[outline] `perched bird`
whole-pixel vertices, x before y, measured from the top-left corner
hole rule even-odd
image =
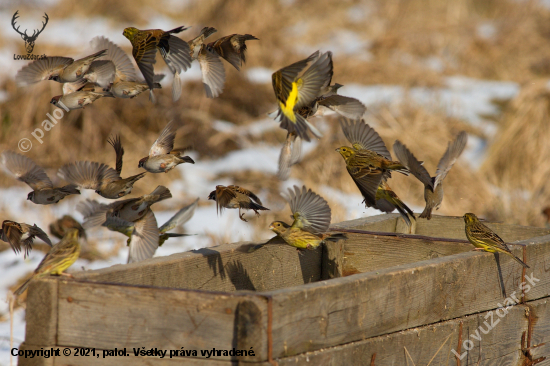
[[[94,50],[106,49],[106,54],[100,58],[111,61],[115,67],[115,76],[109,91],[117,98],[132,98],[149,89],[149,85],[144,80],[139,78],[131,60],[125,52],[107,38],[102,36],[99,36],[92,39],[90,43]],[[153,77],[153,85],[156,90],[161,88],[160,82],[165,75],[160,74]]]
[[[172,92],[173,100],[176,101],[181,97],[181,85],[180,74],[186,71],[190,66],[192,60],[190,54],[189,45],[184,41],[173,35],[188,29],[183,26],[167,31],[158,29],[146,30],[140,30],[134,27],[129,27],[124,29],[123,34],[132,44],[132,54],[150,89],[150,99],[154,100],[153,90],[154,88],[154,69],[156,50],[159,49],[163,59],[174,76],[172,87]]]
[[[423,183],[425,187],[424,192],[424,197],[426,204],[425,208],[420,217],[430,220],[432,211],[434,208],[438,211],[443,199],[443,181],[448,173],[463,151],[467,143],[467,133],[463,131],[458,134],[455,140],[449,143],[447,149],[438,164],[435,177],[430,177],[429,173],[408,149],[398,140],[394,143],[393,148],[396,155],[400,162],[407,167],[414,176]]]
[[[53,222],[49,226],[49,230],[52,235],[61,240],[66,234],[69,229],[77,229],[79,233],[80,238],[86,239],[86,234],[85,230],[78,221],[69,215],[64,215],[63,217]]]
[[[131,249],[129,253],[128,263],[135,262],[152,257],[157,247],[162,246],[165,241],[171,237],[180,237],[189,235],[183,234],[169,233],[168,231],[182,225],[190,219],[193,215],[198,202],[198,199],[191,204],[182,208],[171,218],[159,228],[152,228],[153,220],[154,216],[151,210],[146,214],[144,218],[134,223],[123,220],[117,217],[109,217],[102,225],[112,231],[120,232],[128,237],[127,242]],[[99,210],[104,209],[106,205],[93,200],[87,200],[77,204],[77,210],[83,215],[85,220],[94,215]],[[154,241],[156,235],[156,241]]]
[[[343,118],[340,121],[344,134],[352,146],[351,147],[345,146],[336,149],[344,158],[348,172],[363,195],[365,204],[369,207],[377,207],[376,193],[380,184],[391,176],[390,170],[395,170],[403,174],[408,175],[408,170],[398,161],[393,161],[390,154],[381,138],[376,131],[362,120],[351,120]]]
[[[293,224],[289,225],[281,221],[275,221],[268,227],[273,231],[288,244],[298,249],[313,249],[317,247],[322,243],[328,241],[337,241],[346,237],[344,234],[336,234],[326,233],[329,228],[331,217],[331,210],[326,200],[311,190],[302,185],[301,189],[294,185],[293,189],[289,189],[289,196],[288,200],[292,213]]]
[[[166,173],[173,169],[178,165],[182,163],[195,163],[193,159],[182,154],[188,149],[184,148],[174,149],[173,147],[176,134],[178,128],[177,124],[170,121],[163,130],[158,138],[152,146],[149,152],[149,156],[142,158],[139,162],[138,167],[143,168],[147,171],[153,173]]]
[[[376,197],[376,204],[375,208],[382,211],[386,213],[393,212],[396,208],[407,225],[407,226],[411,227],[411,219],[416,220],[413,212],[395,193],[387,183],[387,182],[383,180],[377,189],[375,199]]]
[[[34,190],[28,194],[27,199],[36,204],[44,204],[42,205],[54,204],[69,195],[74,194],[81,194],[75,185],[70,184],[60,188],[54,188],[52,182],[46,174],[44,169],[35,164],[32,160],[24,156],[11,151],[4,151],[2,154],[2,163],[6,170],[12,174],[17,179],[25,183]]]
[[[32,279],[45,277],[49,275],[65,275],[63,272],[71,266],[78,258],[80,254],[80,244],[78,240],[78,230],[74,229],[70,229],[60,242],[54,245],[46,255],[35,270],[32,276],[17,289],[14,293],[17,296],[21,295],[26,289]]]
[[[79,109],[83,109],[97,100],[103,97],[114,97],[111,92],[96,91],[80,90],[68,94],[55,96],[51,99],[50,103],[58,107],[71,110]]]
[[[138,198],[134,198],[116,201],[107,205],[100,205],[94,208],[94,210],[86,216],[82,226],[87,229],[104,224],[109,218],[117,218],[132,223],[144,217],[147,213],[153,204],[172,197],[169,189],[163,186],[158,186],[154,191],[147,195],[144,195]],[[79,211],[83,210],[82,206],[78,206]]]
[[[23,246],[25,258],[29,254],[32,249],[32,245],[35,237],[39,238],[51,247],[52,244],[47,234],[35,224],[33,226],[23,223],[18,223],[14,221],[4,220],[2,224],[2,228],[0,230],[0,237],[3,241],[8,242],[15,253],[18,254]]]
[[[476,215],[472,213],[467,213],[463,216],[465,223],[465,232],[467,237],[471,244],[478,248],[474,250],[483,250],[492,253],[498,252],[506,254],[510,256],[524,267],[527,268],[531,268],[512,253],[504,241],[500,237],[484,224],[480,222]]]
[[[16,80],[19,85],[29,85],[44,80],[53,80],[62,83],[70,83],[75,82],[82,78],[87,72],[94,60],[104,55],[106,50],[100,50],[100,51],[76,61],[71,58],[55,56],[53,57],[47,57],[32,62],[21,69],[16,76]]]
[[[111,199],[117,199],[131,193],[134,184],[146,174],[145,172],[123,179],[121,178],[120,174],[122,170],[124,150],[121,143],[119,135],[107,140],[113,147],[116,154],[116,170],[111,168],[105,164],[101,163],[85,161],[80,161],[68,164],[59,169],[58,176],[84,189],[93,189],[97,193],[103,197]]]
[[[248,34],[244,35],[234,34],[223,37],[213,42],[205,44],[205,39],[218,31],[214,28],[210,27],[204,27],[198,36],[188,42],[190,49],[190,54],[193,60],[198,60],[201,70],[203,83],[207,97],[212,98],[219,96],[223,90],[225,79],[225,70],[219,57],[223,58],[234,66],[238,71],[246,59],[245,54],[247,47],[245,42],[248,40],[257,40],[257,38]]]
[[[309,105],[317,98],[321,88],[329,82],[332,77],[333,70],[332,55],[331,51],[321,54],[317,51],[305,59],[283,68],[279,70],[272,75],[272,82],[274,91],[279,105],[277,110],[269,115],[279,122],[281,127],[307,141],[310,141],[308,130],[312,132],[319,139],[322,135],[318,130],[297,112],[303,107]],[[309,63],[313,64],[305,71],[301,77],[297,76]]]
[[[244,213],[241,214],[241,209],[253,210],[259,217],[259,210],[270,210],[263,206],[261,200],[252,192],[244,188],[233,185],[227,186],[217,185],[216,190],[211,192],[207,199],[216,201],[218,215],[225,208],[239,208],[239,218],[243,221],[247,222],[247,220],[243,218]]]

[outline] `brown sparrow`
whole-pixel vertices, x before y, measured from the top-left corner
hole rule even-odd
[[[51,247],[52,244],[47,234],[35,224],[32,226],[28,224],[15,222],[8,220],[3,220],[2,227],[0,230],[0,239],[8,243],[17,255],[23,246],[25,258],[29,254],[32,249],[32,245],[35,237],[39,238]]]
[[[252,192],[244,188],[233,185],[227,186],[217,185],[215,191],[210,192],[208,199],[216,201],[218,214],[225,208],[239,208],[239,218],[243,221],[247,222],[247,220],[243,218],[244,213],[241,214],[241,209],[250,209],[254,211],[256,215],[260,216],[258,210],[270,210],[267,208],[262,206],[259,198]]]

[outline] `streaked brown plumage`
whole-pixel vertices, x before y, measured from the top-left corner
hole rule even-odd
[[[410,151],[398,139],[394,144],[393,148],[395,153],[398,158],[425,187],[424,192],[424,197],[426,204],[425,208],[420,217],[430,220],[433,208],[438,210],[443,200],[443,181],[448,173],[463,151],[467,143],[467,133],[463,131],[457,135],[454,141],[450,142],[443,156],[440,160],[438,164],[435,177],[430,177],[429,173]]]
[[[104,224],[111,217],[117,218],[129,222],[134,222],[144,217],[152,205],[163,200],[171,198],[172,196],[168,188],[159,185],[154,191],[149,194],[140,197],[116,201],[108,205],[101,205],[85,218],[82,226],[86,229]]]
[[[44,204],[42,205],[54,204],[69,195],[74,194],[81,194],[75,185],[70,184],[60,188],[54,188],[53,184],[43,169],[37,165],[30,159],[24,156],[11,151],[4,151],[2,154],[2,164],[6,170],[10,173],[17,179],[25,183],[34,190],[28,194],[27,199],[36,204]]]
[[[19,223],[9,220],[3,220],[2,227],[0,230],[0,239],[9,243],[13,251],[17,254],[23,249],[25,258],[29,254],[32,249],[32,245],[35,237],[39,238],[51,247],[52,244],[47,234],[35,224],[31,226],[31,225],[23,223]]]
[[[148,156],[141,159],[138,164],[138,167],[143,168],[149,172],[154,173],[166,173],[173,169],[178,165],[184,163],[195,163],[191,157],[184,155],[187,148],[182,148],[174,149],[174,142],[178,125],[172,121],[170,121],[163,130],[158,138],[154,143],[151,148]]]
[[[524,267],[528,268],[530,267],[512,253],[506,244],[498,235],[485,225],[481,223],[475,214],[471,213],[467,213],[463,216],[465,223],[465,232],[467,237],[471,244],[478,248],[491,253],[499,252],[510,256]]]
[[[86,161],[80,161],[66,165],[59,169],[58,175],[67,181],[79,187],[86,189],[93,189],[97,193],[103,197],[111,199],[117,199],[131,193],[134,184],[146,174],[145,172],[123,179],[121,178],[120,173],[122,169],[122,162],[124,151],[118,135],[114,138],[107,141],[113,146],[116,154],[116,170],[111,168],[107,165],[102,163]]]
[[[243,218],[244,213],[241,214],[241,209],[253,210],[259,217],[259,210],[270,210],[263,206],[261,200],[252,192],[244,188],[233,185],[227,186],[217,185],[215,191],[210,192],[208,199],[216,201],[217,211],[219,214],[225,208],[239,208],[239,218],[243,221],[247,222],[247,220]]]
[[[313,249],[317,247],[322,243],[328,241],[337,241],[346,237],[342,234],[326,233],[329,228],[331,217],[331,210],[326,200],[319,195],[304,186],[301,189],[294,185],[293,189],[289,189],[289,195],[288,200],[292,213],[293,224],[289,225],[281,221],[276,221],[272,222],[269,228],[273,231],[288,244],[298,249]]]
[[[133,47],[132,54],[150,89],[150,99],[154,102],[153,88],[154,90],[154,67],[157,48],[159,50],[166,64],[174,76],[172,87],[172,92],[173,100],[176,101],[181,97],[181,85],[180,74],[186,71],[190,66],[192,61],[189,52],[189,45],[184,41],[173,35],[188,29],[183,26],[181,26],[168,31],[164,31],[160,29],[140,30],[134,27],[129,27],[124,29],[123,34],[131,43]]]
[[[80,254],[80,244],[78,240],[78,230],[74,229],[70,229],[62,240],[53,246],[40,263],[30,278],[14,291],[15,296],[21,295],[26,289],[32,279],[44,277],[50,275],[63,275],[65,270],[71,266],[78,258]]]
[[[376,207],[376,193],[381,183],[391,177],[390,170],[395,170],[403,174],[408,175],[408,170],[398,161],[393,161],[390,154],[381,138],[376,131],[362,120],[353,120],[342,118],[340,121],[344,134],[352,146],[351,147],[345,146],[336,149],[344,158],[348,172],[356,184],[364,198],[364,203],[369,207]]]
[[[49,226],[49,230],[51,234],[59,239],[63,238],[65,236],[69,229],[77,229],[79,233],[80,238],[86,239],[86,234],[85,230],[78,221],[69,215],[64,215],[63,217],[53,222]]]

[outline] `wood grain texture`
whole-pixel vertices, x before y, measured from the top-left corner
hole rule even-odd
[[[352,229],[359,229],[375,231],[396,232],[397,221],[401,216],[398,214],[384,214],[380,215],[372,216],[369,217],[346,221],[332,224],[331,227],[336,227]]]
[[[503,301],[499,285],[496,264],[493,254],[469,252],[408,264],[302,286],[298,289],[290,289],[268,292],[273,298],[273,311],[274,357],[285,357],[420,326],[430,324],[496,308],[498,303]],[[521,266],[511,259],[501,258],[504,284],[508,294],[517,290],[521,280]]]
[[[58,282],[55,277],[49,277],[39,281],[33,280],[29,285],[27,299],[26,324],[26,335],[25,342],[28,346],[50,344],[55,344],[57,339],[58,304],[57,300],[58,286]]]
[[[322,248],[299,252],[277,238],[252,253],[248,252],[249,248],[257,244],[243,243],[228,244],[196,250],[164,257],[158,257],[134,264],[112,266],[104,269],[84,272],[75,274],[76,278],[90,281],[131,284],[136,285],[217,291],[229,291],[244,290],[263,291],[294,286],[317,281],[321,278],[321,262]]]
[[[473,249],[473,245],[458,243],[436,242],[425,240],[412,240],[404,238],[347,233],[347,239],[344,244],[344,248],[343,275],[346,276],[364,272],[373,271],[394,266],[442,257],[469,251]]]
[[[480,365],[500,366],[505,365],[519,365],[523,357],[521,353],[521,339],[522,333],[527,331],[527,323],[524,306],[514,306],[503,318],[499,318],[493,311],[451,320],[436,324],[407,330],[352,343],[277,360],[279,366],[291,366],[307,364],[322,366],[370,365],[372,356],[376,354],[374,365],[379,366],[416,365],[445,365],[454,366],[458,365],[453,350],[458,351],[458,343],[460,331],[460,323],[462,323],[462,343],[460,355],[466,353],[461,360],[461,365],[476,365],[481,357]],[[484,323],[496,325],[486,334],[482,333],[490,328]],[[473,341],[466,344],[467,348],[472,347],[469,351],[464,348],[467,340]],[[483,331],[478,328],[482,327]]]
[[[433,216],[431,220],[417,218],[416,234],[421,235],[459,239],[467,240],[465,233],[465,226],[463,217]],[[482,222],[487,226],[497,233],[505,242],[511,242],[550,234],[550,229],[546,228],[532,227],[500,223]]]
[[[325,280],[341,277],[343,276],[344,252],[344,240],[341,240],[337,242],[328,242],[323,245],[322,270],[322,279]]]
[[[247,361],[257,361],[267,359],[267,318],[266,313],[267,301],[262,297],[244,292],[231,294],[115,285],[69,281],[59,281],[59,313],[64,315],[59,317],[57,345],[103,349],[142,347],[164,349],[179,349],[183,347],[188,350],[213,349],[230,350],[238,345],[247,348],[254,347],[256,357],[248,357]],[[240,306],[243,301],[255,304],[256,308],[248,317],[254,320],[249,324],[238,324],[236,312],[239,307],[239,318],[246,317],[247,308]],[[247,332],[255,337],[238,340],[237,333]],[[228,357],[215,357],[215,359],[231,359]],[[260,329],[246,330],[248,327]],[[249,310],[254,306],[247,304]]]
[[[55,358],[53,357],[46,358],[42,357],[38,357],[26,358],[23,356],[19,356],[17,359],[17,366],[53,366],[54,364]],[[19,345],[19,350],[23,351],[28,350],[28,351],[32,350],[33,351],[42,349],[51,349],[49,348],[57,349],[57,346],[48,346],[48,343],[44,343],[43,345],[31,345],[24,342]]]
[[[541,361],[535,365],[546,366],[550,365],[550,298],[544,298],[546,299],[537,300],[532,302],[528,302],[529,310],[528,314],[531,321],[531,337],[526,337],[523,347],[528,358],[532,361],[537,360]],[[546,358],[545,360],[539,360],[542,358]]]

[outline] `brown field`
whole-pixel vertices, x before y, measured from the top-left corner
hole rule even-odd
[[[517,224],[543,226],[546,222],[541,210],[550,205],[550,189],[546,183],[550,173],[550,123],[550,92],[547,86],[547,76],[550,72],[550,10],[534,1],[440,1],[436,0],[338,1],[246,1],[200,0],[174,11],[168,6],[157,6],[158,1],[139,0],[117,3],[116,12],[108,1],[74,2],[63,0],[47,10],[51,20],[106,16],[110,28],[119,31],[130,25],[142,27],[152,12],[193,27],[181,36],[189,40],[205,25],[216,27],[220,36],[233,33],[250,33],[261,40],[248,42],[247,64],[243,69],[262,67],[274,70],[300,59],[312,46],[339,43],[337,35],[347,30],[357,35],[369,59],[334,53],[334,82],[345,83],[398,85],[407,88],[441,86],[444,77],[458,75],[487,80],[513,81],[520,84],[520,92],[513,100],[495,101],[501,112],[493,118],[498,128],[494,136],[465,121],[449,117],[441,110],[419,106],[411,101],[392,106],[384,105],[369,109],[368,114],[390,149],[394,140],[399,139],[408,146],[433,174],[448,141],[462,129],[487,141],[488,151],[480,169],[473,170],[463,157],[455,166],[445,181],[445,200],[437,214],[456,215],[473,212],[483,217]],[[26,154],[48,170],[52,178],[57,168],[69,161],[91,159],[113,164],[113,153],[106,140],[112,133],[120,133],[126,151],[124,175],[137,174],[137,164],[168,120],[181,121],[184,126],[178,133],[178,145],[188,145],[192,136],[198,162],[217,158],[242,147],[243,141],[281,144],[287,134],[282,130],[269,131],[258,137],[217,132],[211,125],[214,120],[225,120],[242,126],[264,118],[276,106],[271,84],[255,84],[225,63],[227,79],[224,92],[218,99],[205,98],[200,81],[184,83],[183,98],[173,104],[169,86],[156,92],[158,102],[152,105],[145,94],[131,100],[101,100],[82,111],[72,111],[62,119],[62,128],[54,128],[45,138],[45,143]],[[35,128],[53,108],[48,102],[53,95],[60,94],[60,86],[52,82],[43,82],[28,88],[18,88],[12,77],[0,86],[9,93],[9,98],[0,104],[0,150],[17,150],[17,141]],[[314,189],[327,184],[348,193],[357,192],[341,158],[333,149],[346,143],[336,119],[329,117],[330,128],[314,151],[305,156],[292,175]],[[267,189],[273,206],[282,205],[280,183],[275,176],[256,172],[223,175],[252,190]],[[390,183],[405,203],[423,208],[423,188],[416,179],[395,174]],[[178,178],[178,174],[150,175],[136,186],[135,195],[147,192],[157,185]],[[49,55],[80,55],[82,50],[45,46],[39,50]],[[279,213],[271,211],[249,224],[264,228]],[[346,216],[338,202],[331,202],[334,223]],[[492,38],[481,37],[479,28],[490,23],[496,31]],[[436,57],[443,63],[439,71],[426,66],[426,58]],[[16,184],[13,179],[2,174],[0,180],[2,187]],[[212,245],[224,239],[213,235]],[[23,42],[18,42],[20,54],[24,52]],[[129,43],[119,44],[129,53]],[[204,196],[201,205],[212,204]],[[82,40],[84,45],[98,33]],[[20,5],[21,12],[33,5]]]

